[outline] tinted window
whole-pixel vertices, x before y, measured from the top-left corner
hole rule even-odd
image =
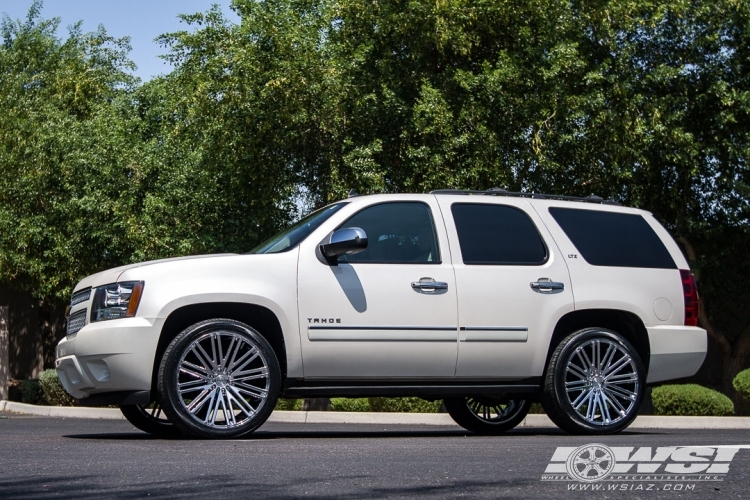
[[[325,207],[310,214],[295,224],[262,243],[248,253],[262,254],[271,253],[281,253],[295,247],[313,231],[341,208],[346,205],[346,202],[343,202]]]
[[[551,214],[576,247],[583,258],[592,265],[619,267],[662,268],[674,269],[676,266],[670,254],[652,228],[640,215],[564,208],[549,208]]]
[[[499,205],[473,204],[453,204],[451,208],[457,231],[464,264],[485,265],[538,265],[547,261],[547,250],[534,224],[524,212],[514,207]]]
[[[429,207],[422,203],[414,202],[399,202],[375,205],[362,210],[345,222],[341,227],[360,227],[366,232],[368,239],[368,247],[360,253],[340,257],[338,262],[363,263],[416,263],[435,264],[440,262],[433,221]]]

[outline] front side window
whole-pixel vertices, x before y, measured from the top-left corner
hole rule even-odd
[[[380,204],[368,207],[357,213],[344,223],[341,227],[357,227],[364,230],[368,239],[368,247],[360,253],[340,257],[338,262],[359,263],[390,263],[403,264],[407,263],[436,264],[440,263],[440,259],[435,230],[430,208],[422,202],[394,202]]]
[[[346,202],[340,202],[320,209],[308,215],[290,227],[270,238],[249,252],[247,253],[256,254],[265,254],[285,252],[295,247],[310,234],[346,204]]]
[[[527,215],[520,209],[506,205],[455,203],[451,208],[459,240],[463,263],[469,265],[541,265],[547,261],[547,249],[536,227]]]

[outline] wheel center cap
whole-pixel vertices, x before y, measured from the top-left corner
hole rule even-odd
[[[595,376],[593,379],[593,382],[596,387],[597,388],[601,389],[604,384],[604,380],[603,377],[599,376]]]
[[[229,378],[226,374],[221,374],[216,377],[215,382],[220,388],[222,388],[229,384]]]

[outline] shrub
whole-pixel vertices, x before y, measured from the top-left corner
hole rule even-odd
[[[291,399],[279,398],[276,403],[275,410],[286,411],[300,411],[302,404],[302,399]]]
[[[26,379],[21,381],[21,402],[29,404],[44,404],[46,403],[41,385],[39,379]]]
[[[369,402],[367,398],[331,398],[331,408],[333,411],[350,412],[368,412],[372,411]]]
[[[546,414],[546,413],[541,403],[535,402],[533,404],[532,402],[529,412],[529,414]]]
[[[654,388],[652,392],[652,401],[655,415],[705,416],[725,416],[734,414],[734,405],[728,397],[717,391],[706,388],[696,384],[685,384],[681,385],[666,385]]]
[[[742,371],[737,374],[732,383],[734,388],[741,396],[744,400],[750,403],[750,368]]]
[[[50,405],[59,406],[75,406],[77,403],[76,399],[71,396],[66,392],[61,383],[55,369],[47,369],[40,376],[39,382],[43,391],[44,397]]]
[[[369,398],[369,404],[371,411],[380,412],[420,413],[438,413],[442,404],[442,400],[433,401],[429,401],[416,397],[406,397],[402,398]]]

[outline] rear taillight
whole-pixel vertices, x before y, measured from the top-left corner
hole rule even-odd
[[[699,301],[697,289],[694,278],[689,270],[680,270],[680,273],[684,297],[684,326],[698,326],[699,308]]]

